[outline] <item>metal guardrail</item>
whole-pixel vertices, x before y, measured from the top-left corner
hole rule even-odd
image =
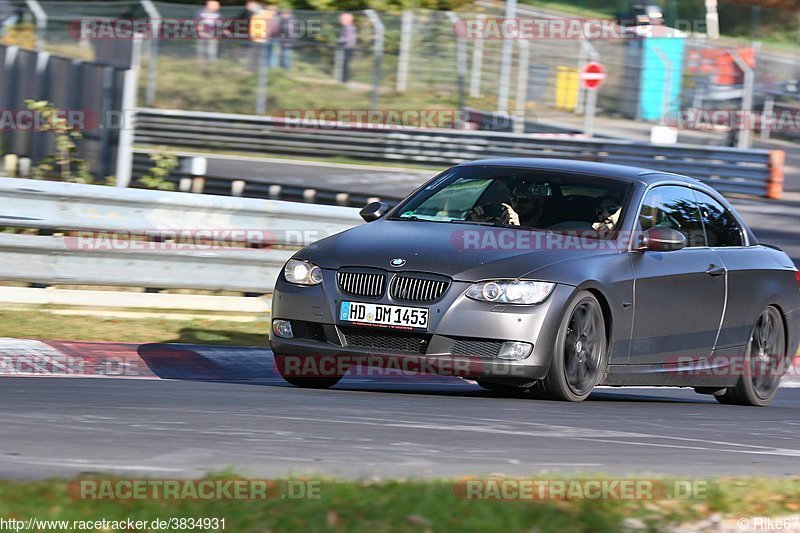
[[[290,202],[131,189],[0,177],[0,227],[38,229],[46,234],[0,233],[0,279],[47,285],[87,285],[177,289],[195,289],[270,293],[284,263],[298,247],[361,223],[356,208],[303,204]],[[165,234],[180,236],[184,231],[196,237],[208,235],[208,241],[193,240],[190,246],[178,246],[179,242],[164,242]]]
[[[307,186],[274,182],[268,182],[210,175],[195,176],[181,164],[165,178],[173,184],[176,190],[206,194],[292,201],[312,204],[335,205],[363,208],[369,202],[382,200],[393,206],[398,202],[399,198],[381,196],[370,193],[355,192],[321,188],[311,184]],[[158,149],[139,149],[133,151],[132,184],[136,186],[136,181],[152,169],[153,163],[150,159],[151,152],[160,153]],[[192,157],[179,156],[182,164]]]
[[[363,159],[415,163],[450,164],[484,158],[517,157],[540,157],[563,158],[623,164],[688,175],[699,179],[723,192],[779,198],[782,192],[784,152],[777,151],[704,146],[662,145],[620,140],[598,139],[569,139],[533,134],[524,135],[496,132],[373,127],[365,126],[304,124],[284,118],[154,109],[138,109],[136,116],[136,143],[140,145],[180,147],[208,150],[227,150],[239,152],[326,156],[344,156]]]

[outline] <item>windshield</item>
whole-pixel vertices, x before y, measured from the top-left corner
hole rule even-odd
[[[622,219],[631,188],[629,184],[611,179],[519,168],[484,166],[465,166],[452,169],[444,173],[400,206],[392,218],[454,223],[474,223],[526,229],[542,229],[561,232],[575,231],[585,235],[600,238],[609,238],[614,236]]]

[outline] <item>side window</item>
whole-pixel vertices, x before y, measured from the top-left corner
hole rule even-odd
[[[699,211],[695,202],[693,191],[689,188],[677,186],[661,186],[650,190],[645,196],[639,216],[639,223],[643,232],[654,227],[664,227],[674,229],[686,235],[689,247],[701,247],[706,246],[704,233]]]
[[[710,196],[702,192],[696,191],[696,196],[706,233],[708,246],[714,247],[737,246],[742,246],[744,242],[742,234],[742,229],[731,212],[724,208],[724,206]]]

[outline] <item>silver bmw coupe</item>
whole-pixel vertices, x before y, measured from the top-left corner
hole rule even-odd
[[[434,177],[393,208],[377,201],[360,211],[367,223],[322,240],[294,254],[275,285],[270,340],[279,372],[288,382],[301,387],[333,387],[351,366],[388,366],[415,371],[457,375],[491,390],[573,401],[583,401],[596,386],[689,386],[724,403],[765,406],[775,395],[800,343],[800,277],[790,258],[779,249],[760,243],[729,203],[711,187],[689,177],[633,167],[552,159],[497,159],[460,164]]]

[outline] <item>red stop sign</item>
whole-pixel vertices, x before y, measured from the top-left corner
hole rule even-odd
[[[598,89],[604,81],[606,76],[604,67],[601,63],[595,62],[591,62],[585,65],[580,75],[580,78],[584,88],[592,90]]]

